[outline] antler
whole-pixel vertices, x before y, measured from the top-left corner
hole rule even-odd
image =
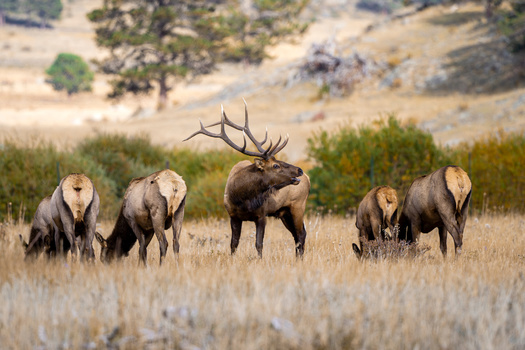
[[[199,134],[203,134],[210,137],[219,138],[226,142],[232,148],[246,155],[251,156],[260,157],[264,159],[268,159],[275,155],[285,147],[289,139],[288,133],[283,143],[281,145],[281,136],[278,141],[274,146],[271,138],[268,148],[264,149],[263,145],[267,142],[268,132],[266,128],[265,139],[259,142],[253,135],[249,127],[249,121],[246,101],[243,99],[245,106],[245,125],[243,126],[233,123],[226,115],[223,107],[221,104],[221,121],[209,125],[205,127],[200,120],[200,129],[182,141],[186,141]],[[243,131],[243,135],[244,145],[241,147],[235,144],[227,135],[225,131],[225,125],[229,126],[237,130]],[[258,152],[246,150],[247,143],[246,142],[246,135],[257,148]],[[221,133],[213,133],[206,129],[217,125],[221,125]]]

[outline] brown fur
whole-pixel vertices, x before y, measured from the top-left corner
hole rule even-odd
[[[359,259],[362,255],[363,249],[363,242],[375,240],[385,240],[384,230],[388,227],[392,235],[394,231],[394,227],[397,223],[397,212],[398,202],[396,190],[388,186],[378,186],[369,191],[365,196],[359,205],[356,218],[356,226],[359,231],[359,238],[360,248],[353,244],[353,249]]]
[[[239,243],[243,221],[253,221],[256,225],[256,246],[259,256],[262,256],[264,234],[267,216],[274,216],[280,218],[285,226],[293,235],[296,246],[296,254],[300,256],[304,253],[304,247],[306,235],[303,219],[306,203],[310,188],[310,182],[308,176],[299,168],[284,162],[278,161],[273,156],[270,160],[257,159],[252,163],[246,160],[238,163],[232,168],[227,181],[224,198],[224,204],[230,216],[232,232],[231,247],[231,254],[235,253]]]
[[[60,248],[59,253],[65,254],[70,248],[72,255],[76,256],[77,250],[77,237],[80,237],[80,253],[81,259],[85,258],[84,254],[87,253],[88,259],[94,259],[94,254],[92,243],[94,237],[100,202],[98,194],[93,183],[86,175],[73,173],[63,178],[51,198],[50,204],[51,216],[55,225],[54,234],[55,246]],[[65,243],[66,239],[70,245]]]
[[[139,243],[139,256],[142,262],[146,265],[147,255],[147,248],[154,233],[159,241],[160,253],[160,263],[162,263],[167,251],[168,243],[164,231],[171,226],[173,231],[173,250],[176,255],[179,251],[179,241],[182,224],[187,189],[184,179],[172,170],[162,170],[145,177],[131,180],[125,194],[119,215],[111,235],[106,240],[97,232],[96,237],[102,247],[101,254],[101,261],[110,262],[114,257],[118,258],[127,254],[138,239]]]
[[[399,238],[412,242],[417,242],[421,232],[427,233],[435,228],[439,228],[440,242],[440,248],[444,257],[447,253],[447,230],[451,235],[455,244],[456,255],[460,255],[463,241],[463,233],[467,218],[472,186],[471,182],[466,172],[457,166],[446,166],[430,174],[415,179],[408,190],[406,195],[402,212],[400,218],[400,229]]]

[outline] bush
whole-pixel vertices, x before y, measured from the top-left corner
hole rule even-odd
[[[502,34],[507,37],[509,47],[514,53],[522,52],[525,48],[525,0],[515,0],[510,2],[511,10],[503,11],[498,21],[498,27]]]
[[[118,198],[122,198],[132,178],[147,176],[154,172],[165,168],[166,162],[169,158],[168,152],[161,147],[152,145],[148,136],[128,137],[122,134],[100,134],[93,138],[86,139],[80,143],[76,149],[76,153],[78,153],[82,156],[90,158],[103,169],[105,176],[111,179],[115,184],[115,191],[114,195]]]
[[[203,153],[197,153],[188,149],[173,149],[170,160],[177,172],[182,175],[188,187],[188,195],[186,205],[185,216],[196,218],[209,217],[207,216],[226,217],[227,213],[223,203],[224,189],[229,172],[234,165],[247,157],[230,150],[210,151]]]
[[[525,136],[521,134],[509,134],[501,132],[485,138],[479,139],[472,144],[462,144],[455,148],[455,156],[459,165],[465,170],[471,169],[469,176],[472,182],[471,208],[479,212],[485,212],[489,210],[525,212],[525,204],[523,197],[525,190],[524,162],[525,156]],[[469,153],[471,158],[469,168]]]
[[[88,65],[84,62],[80,56],[68,53],[60,53],[50,67],[45,72],[51,77],[46,81],[52,85],[54,90],[60,91],[65,90],[68,94],[68,96],[83,91],[91,91],[91,83],[94,78],[94,73],[90,70]]]
[[[103,170],[88,158],[64,152],[59,152],[51,143],[37,142],[28,146],[20,146],[10,140],[4,140],[0,153],[0,167],[2,171],[0,178],[0,221],[6,220],[6,213],[5,207],[8,203],[12,203],[15,218],[20,213],[25,212],[25,219],[32,220],[36,208],[43,198],[52,194],[58,184],[59,178],[73,172],[86,174],[94,182],[101,199],[101,211],[104,216],[115,210],[110,209],[116,200],[114,194],[114,183],[109,179],[105,177]],[[59,167],[59,176],[57,172],[57,163]]]
[[[393,115],[386,119],[379,120],[370,126],[361,127],[357,130],[349,126],[343,127],[337,132],[331,135],[324,131],[320,131],[308,140],[308,156],[317,164],[309,173],[312,185],[309,201],[309,208],[318,208],[325,212],[331,210],[337,213],[344,213],[351,209],[356,208],[362,199],[371,188],[378,185],[389,185],[398,191],[398,197],[401,199],[415,177],[428,173],[440,167],[451,163],[452,158],[447,156],[445,151],[435,145],[431,134],[423,131],[411,124],[403,126]]]

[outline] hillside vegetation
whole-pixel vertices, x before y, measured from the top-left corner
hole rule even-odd
[[[476,212],[525,212],[522,196],[525,186],[523,171],[525,155],[525,136],[501,132],[496,136],[480,140],[472,144],[461,144],[453,148],[436,145],[431,135],[410,124],[403,125],[393,115],[386,119],[379,119],[373,125],[356,129],[349,126],[340,128],[336,133],[318,132],[309,139],[309,162],[301,163],[310,176],[312,186],[307,206],[311,212],[346,214],[355,210],[362,199],[371,188],[378,185],[388,185],[397,190],[401,203],[405,193],[414,178],[427,174],[445,165],[457,164],[470,174],[473,185],[471,208]],[[188,191],[185,218],[227,217],[223,202],[224,189],[229,172],[236,162],[248,158],[232,150],[196,151],[186,148],[167,149],[153,144],[147,136],[130,137],[120,134],[102,134],[82,141],[75,148],[64,151],[58,150],[53,144],[44,142],[22,145],[11,140],[5,140],[0,155],[0,202],[3,208],[0,212],[0,222],[10,215],[23,221],[30,221],[39,202],[54,191],[60,177],[75,172],[84,173],[93,180],[101,199],[101,219],[112,219],[116,216],[126,189],[132,178],[145,176],[167,167],[176,171],[187,183]],[[11,206],[11,215],[6,211]]]

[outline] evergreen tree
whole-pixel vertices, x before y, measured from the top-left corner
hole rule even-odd
[[[167,95],[177,81],[186,77],[209,73],[217,60],[215,54],[222,44],[222,40],[228,35],[224,18],[215,7],[223,1],[186,0],[104,0],[103,7],[88,14],[89,20],[96,24],[96,37],[97,45],[110,49],[110,55],[107,59],[97,62],[103,73],[118,75],[112,82],[113,90],[108,97],[119,97],[128,92],[136,94],[151,92],[155,83],[159,90],[159,110],[167,106]]]
[[[112,82],[113,88],[109,97],[116,98],[130,92],[135,94],[151,92],[157,86],[159,93],[159,109],[166,107],[169,92],[177,82],[183,79],[210,73],[217,62],[227,59],[237,61],[260,62],[266,55],[264,51],[267,45],[275,44],[277,39],[305,28],[292,21],[308,0],[119,0],[104,0],[102,8],[97,9],[88,14],[89,20],[96,24],[96,41],[99,46],[109,49],[110,55],[107,59],[97,62],[100,69],[106,74],[113,74],[117,77]]]
[[[6,22],[6,14],[9,12],[15,12],[19,9],[20,5],[20,0],[0,0],[0,26],[3,26]]]
[[[238,4],[231,12],[229,20],[234,40],[225,53],[225,60],[242,61],[249,63],[259,64],[263,59],[268,57],[266,52],[266,48],[275,44],[280,40],[291,35],[303,33],[307,28],[307,24],[298,20],[299,15],[309,2],[309,0],[241,0]]]
[[[94,78],[94,73],[90,70],[88,65],[84,62],[80,56],[68,53],[60,53],[51,66],[45,71],[50,77],[50,79],[46,81],[51,84],[55,90],[59,91],[64,90],[68,93],[68,96],[81,91],[91,91],[91,83]]]
[[[48,20],[54,20],[59,19],[62,11],[63,7],[61,0],[38,0],[36,1],[27,1],[26,6],[28,11],[37,15],[37,17],[41,20],[40,24],[41,28],[45,28],[48,24]]]

